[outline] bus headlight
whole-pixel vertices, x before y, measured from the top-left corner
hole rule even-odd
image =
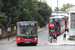
[[[34,38],[35,41],[37,38]]]
[[[19,37],[18,40],[21,40]]]

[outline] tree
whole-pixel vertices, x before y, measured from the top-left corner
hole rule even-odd
[[[7,26],[7,15],[6,17],[5,13],[1,13],[0,16],[0,28],[8,27]]]
[[[66,11],[66,9],[71,7],[75,6],[75,5],[68,3],[67,4],[63,4],[62,8],[59,10],[64,11]]]
[[[47,23],[49,18],[51,15],[52,11],[51,7],[48,6],[47,3],[42,2],[38,2],[38,6],[39,10],[38,9],[38,14],[41,18],[40,25],[43,26],[45,22]],[[42,23],[42,24],[41,25],[41,23]]]
[[[11,18],[11,26],[14,26],[16,24],[16,22],[18,22],[18,21],[37,21],[39,23],[40,26],[43,26],[43,23],[46,21],[47,23],[49,17],[51,16],[51,12],[52,12],[52,10],[51,7],[48,6],[47,3],[44,3],[44,2],[40,2],[38,0],[1,0],[1,4],[0,7],[1,7],[1,14],[0,14],[0,18],[1,20],[0,20],[1,22],[0,22],[0,26],[4,27],[5,26],[5,28],[8,22],[8,19]],[[4,21],[2,22],[2,21]],[[4,22],[4,23],[3,23]],[[41,24],[42,23],[42,24]]]
[[[57,7],[55,7],[54,11],[57,11]],[[60,10],[58,7],[58,12]]]

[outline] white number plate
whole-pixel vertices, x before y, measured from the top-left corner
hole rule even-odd
[[[31,43],[29,42],[24,42],[27,43]]]

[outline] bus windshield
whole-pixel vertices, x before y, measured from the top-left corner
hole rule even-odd
[[[36,26],[18,26],[17,29],[18,33],[16,33],[20,36],[28,36],[37,35],[36,28]]]
[[[49,20],[51,21],[49,22],[54,24],[54,27],[53,28],[49,27],[49,31],[54,32],[58,32],[59,30],[59,19],[57,18],[52,18]]]
[[[57,18],[51,18],[50,21],[50,23],[55,22],[59,22],[59,19]]]

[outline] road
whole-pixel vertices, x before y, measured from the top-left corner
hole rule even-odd
[[[44,31],[38,33],[38,35],[39,41],[37,42],[39,42],[37,46],[30,46],[32,45],[26,46],[18,46],[16,45],[16,41],[15,41],[8,43],[4,44],[0,44],[0,50],[25,50],[23,49],[28,50],[75,50],[75,46],[70,46],[60,45],[62,46],[58,45],[49,45],[45,44],[48,40],[48,30],[44,30]]]

